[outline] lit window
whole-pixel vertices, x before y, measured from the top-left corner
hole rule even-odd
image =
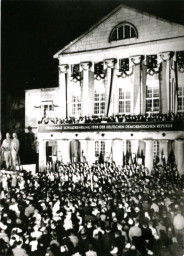
[[[156,157],[159,157],[159,141],[155,140],[153,143],[153,158],[155,161]]]
[[[178,87],[178,110],[179,112],[183,112],[184,110],[184,87]]]
[[[131,111],[131,93],[130,91],[126,91],[122,89],[124,88],[119,88],[119,112],[120,114],[124,113],[127,114],[125,113],[129,114]]]
[[[95,141],[95,157],[97,157],[97,159],[100,155],[101,154],[104,159],[105,153],[105,142],[103,141]]]
[[[128,23],[122,23],[118,25],[111,31],[109,41],[112,42],[110,41],[114,41],[130,38],[137,38],[138,36],[137,30],[136,29],[132,24]]]
[[[80,117],[81,111],[81,100],[79,96],[76,96],[72,95],[72,116],[78,116],[79,115]]]
[[[94,114],[97,115],[104,115],[105,111],[105,93],[101,92],[99,92],[95,90],[94,97]]]
[[[146,95],[146,112],[151,113],[158,113],[159,111],[159,79],[158,74],[156,74],[153,76],[148,75],[147,78]]]
[[[72,116],[75,117],[79,117],[81,114],[81,105],[82,107],[81,98],[81,90],[80,83],[76,83],[74,87],[73,85],[72,91],[71,98]]]
[[[45,101],[41,103],[43,104],[42,105],[43,117],[52,117],[52,116],[54,109],[53,102],[51,101]]]

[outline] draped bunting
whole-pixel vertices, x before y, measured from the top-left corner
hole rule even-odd
[[[73,81],[75,82],[80,81],[83,79],[82,72],[80,72],[80,65],[78,64],[76,64],[72,66],[72,72],[71,76]]]
[[[105,78],[106,73],[104,69],[104,66],[103,62],[97,62],[99,63],[95,63],[94,68],[94,72],[95,78],[96,80],[100,80]]]

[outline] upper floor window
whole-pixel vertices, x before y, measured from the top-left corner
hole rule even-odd
[[[138,37],[138,33],[136,28],[131,24],[129,23],[124,23],[126,22],[122,23],[121,23],[115,27],[113,29],[110,34],[110,36],[109,41],[112,42],[110,41],[115,41],[125,39],[132,38],[136,38]]]
[[[71,99],[72,115],[74,117],[79,117],[81,114],[82,103],[81,98],[81,88],[79,83],[80,82],[76,83],[74,87],[72,88]]]
[[[53,102],[51,101],[43,101],[42,104],[43,117],[51,117],[54,110]]]
[[[101,92],[95,90],[94,97],[94,114],[97,115],[104,115],[105,111],[105,93]]]
[[[122,89],[124,88],[119,88],[119,114],[130,114],[131,110],[131,91],[125,90]]]
[[[158,74],[155,74],[155,76],[148,75],[147,79],[146,92],[146,112],[149,113],[158,113],[159,111],[160,100],[159,97],[159,79]]]

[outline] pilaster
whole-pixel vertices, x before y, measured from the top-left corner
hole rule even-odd
[[[90,99],[89,88],[89,72],[90,64],[92,63],[88,62],[83,62],[80,64],[83,71],[83,84],[82,101],[82,116],[89,116],[89,103]]]
[[[63,65],[59,65],[59,79],[60,95],[60,114],[61,118],[66,118],[67,116],[67,105],[66,107],[67,101],[67,85],[68,75],[67,77],[68,65],[66,64],[61,64]]]
[[[146,144],[145,155],[145,167],[147,167],[149,171],[150,174],[153,167],[153,141],[151,140],[144,140]]]
[[[136,115],[141,113],[141,66],[142,56],[140,55],[136,56],[132,56],[131,59],[132,63],[133,61],[134,67],[134,79],[133,96],[133,114],[137,114]]]

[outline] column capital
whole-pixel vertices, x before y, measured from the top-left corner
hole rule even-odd
[[[141,63],[143,59],[142,56],[143,55],[138,55],[134,56],[131,56],[131,60],[133,63],[133,64],[137,65]]]
[[[170,51],[166,51],[168,52],[163,52],[159,53],[160,57],[163,61],[167,61],[171,59],[172,55],[172,52]]]
[[[117,59],[113,58],[112,59],[108,59],[104,60],[104,62],[107,67],[108,68],[112,68],[110,69],[115,68],[115,65],[117,61]]]
[[[67,64],[62,64],[58,66],[59,72],[62,73],[67,73],[67,71],[69,67],[69,65]]]
[[[80,65],[83,71],[88,71],[92,64],[90,61],[88,62],[81,62]]]

